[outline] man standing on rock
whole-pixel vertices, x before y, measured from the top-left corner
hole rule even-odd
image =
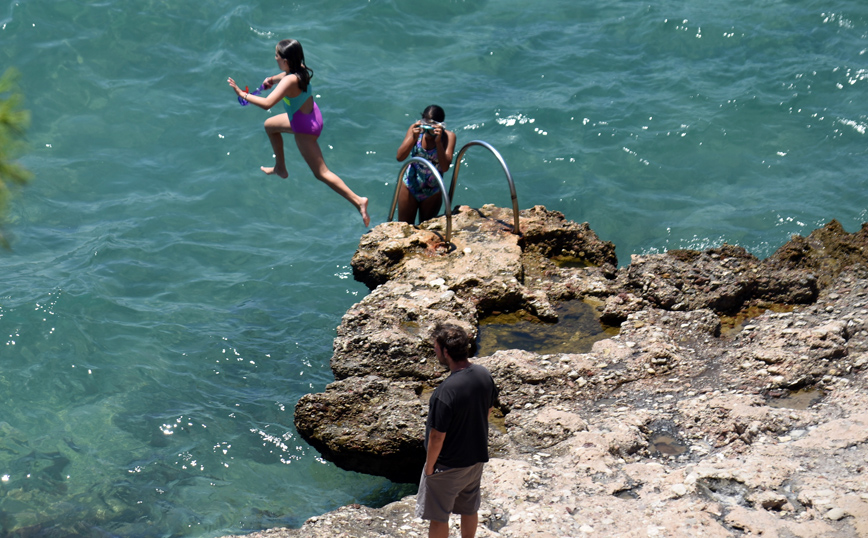
[[[435,354],[441,365],[448,367],[451,373],[438,387],[430,398],[425,441],[427,457],[417,496],[416,516],[430,520],[429,538],[446,538],[449,534],[448,516],[453,513],[461,516],[461,538],[474,538],[478,524],[478,511],[481,501],[480,485],[484,462],[488,462],[488,417],[498,395],[498,391],[488,370],[480,365],[471,364],[468,358],[470,343],[469,337],[461,327],[449,324],[438,324],[433,332]]]

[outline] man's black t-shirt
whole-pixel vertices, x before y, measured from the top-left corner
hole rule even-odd
[[[449,467],[466,467],[488,460],[488,412],[496,400],[498,392],[493,380],[487,369],[472,363],[469,367],[451,373],[449,377],[440,384],[431,397],[429,403],[429,411],[426,426],[425,444],[426,450],[431,427],[446,434],[444,444],[437,461],[438,464]]]

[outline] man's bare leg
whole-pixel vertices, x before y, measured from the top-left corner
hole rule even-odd
[[[448,538],[449,532],[449,527],[448,522],[442,522],[431,520],[429,528],[428,538]]]
[[[478,525],[478,512],[471,515],[462,515],[460,524],[461,534],[461,538],[475,538]]]

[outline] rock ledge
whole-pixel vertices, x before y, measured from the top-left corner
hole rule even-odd
[[[764,261],[735,246],[632,257],[630,264],[617,270],[613,244],[600,241],[587,224],[569,223],[562,214],[537,207],[521,212],[521,235],[511,234],[511,211],[486,205],[478,210],[460,206],[453,215],[453,245],[443,245],[444,217],[418,228],[400,223],[384,223],[365,235],[353,260],[354,275],[373,291],[346,313],[336,335],[332,365],[336,380],[321,393],[304,396],[296,407],[296,428],[322,454],[342,467],[415,483],[423,463],[422,437],[428,395],[443,377],[428,341],[429,329],[438,321],[454,322],[476,335],[480,319],[497,311],[520,311],[543,322],[556,322],[558,303],[580,299],[595,305],[603,322],[620,327],[620,333],[573,352],[548,355],[509,349],[472,359],[490,369],[503,393],[490,434],[493,458],[485,470],[479,536],[685,536],[868,537],[868,250],[868,225],[850,235],[835,221],[805,238],[797,236]],[[413,518],[414,496],[378,509],[354,505],[308,520],[301,529],[271,529],[249,537],[343,537],[426,536],[427,524]]]

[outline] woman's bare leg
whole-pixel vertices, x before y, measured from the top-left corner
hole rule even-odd
[[[329,170],[324,161],[316,136],[304,134],[295,134],[295,140],[300,152],[316,178],[323,182],[355,206],[362,216],[365,226],[369,226],[370,218],[367,212],[368,198],[358,196],[345,184],[341,178]]]
[[[438,192],[420,202],[419,213],[419,217],[420,223],[433,218],[438,214],[442,204],[442,194]]]
[[[401,183],[399,188],[398,203],[398,220],[404,222],[415,225],[418,203],[414,196],[409,191],[402,179],[398,179]]]
[[[272,167],[261,166],[261,170],[268,175],[277,175],[282,178],[288,178],[288,173],[285,163],[285,157],[283,143],[282,133],[287,133],[292,134],[290,123],[287,114],[278,114],[267,119],[264,124],[264,127],[272,147],[275,157],[275,165]]]

